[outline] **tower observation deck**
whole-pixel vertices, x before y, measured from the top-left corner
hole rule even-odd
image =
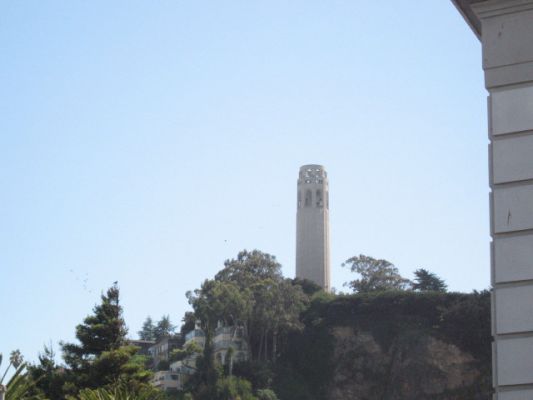
[[[300,279],[307,279],[319,285],[329,292],[330,288],[330,259],[329,236],[329,188],[327,174],[323,166],[311,164],[300,167],[297,185],[297,221],[296,244],[296,277]]]

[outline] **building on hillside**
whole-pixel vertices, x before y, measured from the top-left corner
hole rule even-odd
[[[195,353],[182,360],[170,362],[168,371],[161,371],[154,376],[153,381],[154,386],[158,387],[166,391],[181,390],[183,389],[183,385],[196,370],[196,361],[199,355],[198,353]],[[196,343],[202,350],[205,345],[205,335],[204,331],[200,329],[199,324],[196,324],[195,329],[187,333],[184,338],[183,348],[192,342]]]
[[[197,371],[196,366],[196,361],[199,355],[196,353],[191,355],[183,360],[175,361],[170,364],[170,373],[177,376],[176,381],[178,390],[182,390],[183,386],[191,376]]]
[[[216,328],[213,340],[214,354],[216,361],[223,365],[228,362],[227,355],[231,348],[233,362],[242,362],[247,360],[249,355],[249,350],[247,342],[244,335],[244,327],[226,326],[218,325],[220,326]]]
[[[214,331],[213,341],[214,357],[216,362],[224,365],[229,362],[233,363],[248,360],[249,356],[249,348],[244,333],[244,327],[224,326],[220,324]],[[153,379],[153,385],[167,391],[178,390],[182,390],[184,385],[187,381],[196,371],[196,361],[200,354],[194,353],[182,360],[171,362],[169,366],[169,370],[156,372]],[[187,333],[185,337],[184,347],[194,341],[202,350],[205,345],[205,332],[197,325],[194,330]],[[231,360],[227,358],[231,348],[232,355]]]
[[[169,362],[170,356],[171,351],[175,349],[180,348],[183,343],[183,340],[180,334],[168,337],[165,337],[156,343],[149,347],[148,351],[152,359],[152,368],[156,369],[161,362]]]
[[[330,259],[329,216],[329,186],[327,174],[323,166],[311,164],[300,167],[297,185],[297,221],[296,244],[296,277],[314,282],[326,290],[330,291]]]
[[[145,340],[140,340],[128,339],[127,342],[128,345],[134,346],[139,348],[137,354],[151,357],[150,350],[150,346],[151,348],[154,344],[155,346],[155,341]]]
[[[168,370],[166,371],[159,371],[155,372],[152,381],[152,385],[157,388],[168,392],[173,391],[182,390],[183,386],[180,380],[180,375]]]
[[[195,329],[185,334],[185,345],[190,342],[192,341],[196,342],[202,349],[205,345],[205,334],[203,330],[199,327],[199,324],[196,324]]]

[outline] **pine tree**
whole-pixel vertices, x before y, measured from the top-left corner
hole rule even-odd
[[[425,269],[421,268],[414,271],[415,277],[414,281],[412,285],[412,289],[416,291],[429,291],[446,292],[447,286],[445,282],[435,274],[428,271]]]
[[[122,315],[122,308],[119,302],[119,289],[116,283],[109,289],[106,294],[101,296],[101,304],[97,305],[93,308],[93,314],[86,317],[83,323],[76,327],[76,337],[81,344],[61,343],[65,361],[68,366],[74,369],[78,369],[84,366],[88,362],[99,356],[105,351],[115,350],[124,345],[127,331]]]
[[[31,391],[36,395],[41,394],[45,395],[45,398],[51,400],[61,400],[64,398],[62,388],[65,382],[65,377],[62,368],[55,362],[55,352],[51,343],[49,346],[45,345],[43,351],[38,356],[39,364],[28,364],[28,371],[30,375],[36,383],[35,388]]]
[[[172,323],[168,315],[163,317],[158,322],[154,329],[154,341],[158,341],[166,337],[173,336],[176,328]]]
[[[149,316],[147,316],[140,331],[138,331],[139,339],[143,340],[147,340],[154,341],[155,339],[155,326],[154,326],[152,318]]]
[[[79,344],[67,343],[61,343],[63,357],[68,368],[65,373],[67,382],[64,386],[66,396],[70,394],[75,395],[80,389],[87,388],[110,387],[118,382],[126,383],[133,391],[145,387],[150,377],[150,372],[145,370],[143,357],[136,355],[137,347],[126,345],[126,336],[127,332],[119,299],[119,289],[116,283],[101,297],[101,304],[95,306],[92,315],[87,316],[82,323],[76,327],[76,334]]]

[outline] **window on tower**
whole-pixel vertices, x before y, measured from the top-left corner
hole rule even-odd
[[[312,194],[311,190],[307,190],[306,192],[305,199],[305,206],[307,207],[311,206],[312,200]]]
[[[319,207],[323,207],[323,201],[322,192],[321,190],[317,190],[316,193],[316,206]]]

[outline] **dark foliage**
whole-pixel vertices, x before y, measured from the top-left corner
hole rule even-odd
[[[306,399],[311,400],[324,398],[333,374],[332,359],[334,342],[330,332],[331,326],[324,317],[329,304],[328,297],[317,296],[302,317],[305,327],[301,333],[293,332],[290,336],[284,352],[278,361],[275,371],[274,389],[281,399]]]
[[[173,325],[168,315],[165,316],[162,316],[155,326],[153,332],[154,340],[157,342],[167,337],[173,337],[176,327],[177,326]]]
[[[414,271],[415,278],[413,283],[412,281],[412,289],[416,291],[431,291],[446,292],[447,286],[445,282],[435,274],[426,270],[426,269],[421,268]]]
[[[45,345],[42,353],[40,353],[38,357],[39,363],[34,365],[28,365],[28,372],[36,383],[33,390],[34,394],[41,393],[46,394],[46,397],[50,400],[58,400],[63,398],[63,386],[65,382],[65,375],[63,369],[58,366],[55,361],[55,353],[51,344],[48,346]]]
[[[274,375],[272,363],[256,361],[246,361],[244,362],[236,363],[233,368],[233,374],[241,377],[251,382],[254,389],[255,390],[262,388],[270,387],[272,383]]]
[[[490,297],[488,291],[476,292],[471,294],[431,292],[385,291],[386,292],[336,296],[338,297],[317,296],[303,315],[305,327],[301,333],[295,331],[290,335],[289,344],[275,368],[274,389],[282,400],[297,399],[316,400],[325,399],[332,380],[333,367],[332,360],[334,342],[330,332],[334,326],[352,326],[355,331],[360,330],[369,331],[386,352],[399,335],[408,336],[415,341],[424,336],[429,335],[455,345],[475,358],[482,375],[475,386],[462,390],[487,394],[490,390],[491,333],[490,328]],[[379,381],[380,377],[368,377]]]
[[[195,328],[196,318],[195,314],[192,312],[188,311],[188,313],[187,311],[182,319],[182,324],[180,328],[180,332],[182,337],[185,337],[186,334],[191,331]]]
[[[147,316],[140,331],[138,331],[138,335],[140,340],[155,341],[155,326],[151,317]]]
[[[439,333],[444,337],[456,344],[465,351],[468,351],[478,359],[483,361],[490,366],[491,354],[491,348],[492,338],[490,334],[491,329],[490,320],[491,309],[490,300],[490,293],[487,289],[481,292],[475,291],[471,294],[460,297],[446,309],[442,310],[441,319],[439,326]]]
[[[116,283],[101,296],[101,303],[93,307],[93,313],[85,318],[82,323],[76,327],[76,333],[77,343],[62,343],[63,358],[66,364],[65,368],[55,364],[53,351],[49,347],[39,356],[39,364],[31,366],[29,370],[30,374],[38,380],[37,388],[50,400],[63,399],[71,395],[77,395],[81,389],[92,388],[110,387],[120,382],[128,386],[130,390],[135,391],[147,388],[151,373],[145,369],[146,357],[136,355],[138,348],[131,346],[126,346],[126,329],[119,298],[119,289]]]
[[[309,280],[305,279],[294,278],[293,280],[292,278],[292,285],[296,285],[301,287],[303,292],[308,296],[311,296],[317,292],[323,290],[321,286]]]

